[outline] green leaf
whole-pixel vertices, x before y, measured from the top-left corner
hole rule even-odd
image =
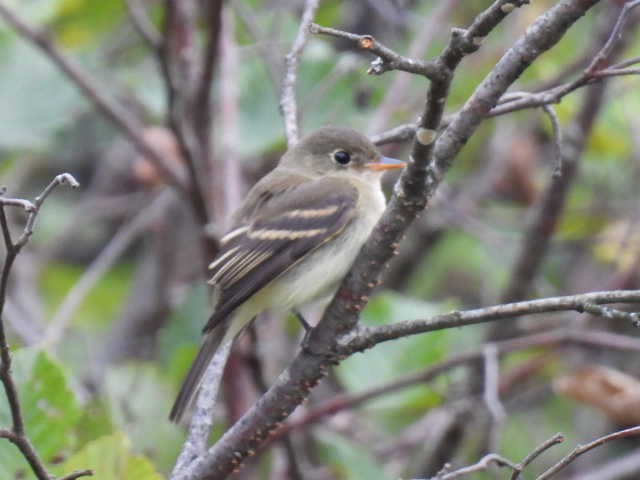
[[[58,456],[63,455],[75,446],[76,442],[73,430],[81,414],[73,392],[69,389],[67,379],[61,365],[51,359],[45,352],[31,349],[21,349],[13,355],[13,375],[19,391],[19,397],[27,433],[37,452],[47,462]],[[3,440],[0,444],[0,478],[13,478],[18,472],[27,468],[24,460],[18,453],[17,448]],[[0,425],[11,425],[8,404],[3,400],[0,404]]]
[[[130,440],[123,433],[116,433],[112,435],[102,437],[89,443],[80,451],[71,457],[57,468],[59,476],[76,470],[91,469],[94,473],[93,478],[101,480],[163,480],[162,476],[157,473],[149,460],[143,456],[132,453]]]

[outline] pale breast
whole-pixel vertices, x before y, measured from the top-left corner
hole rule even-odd
[[[385,201],[384,196],[379,186],[372,186],[364,183],[359,189],[358,209],[360,213],[355,220],[346,227],[345,231],[319,248],[268,287],[269,303],[271,308],[286,310],[306,304],[332,294],[342,279],[347,273],[385,208]]]

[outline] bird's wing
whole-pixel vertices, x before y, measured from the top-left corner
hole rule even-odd
[[[204,328],[204,332],[210,331],[246,300],[276,278],[281,275],[315,249],[329,241],[346,227],[355,216],[358,193],[348,182],[325,179],[301,183],[265,202],[253,212],[251,218],[241,221],[222,238],[220,251],[210,266],[212,276],[209,282],[217,288],[217,302],[215,311]]]

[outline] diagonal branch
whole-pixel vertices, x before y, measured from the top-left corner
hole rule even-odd
[[[614,440],[640,435],[640,426],[634,427],[612,433],[599,438],[587,444],[578,446],[565,457],[542,474],[535,479],[538,480],[547,480],[555,476],[556,473],[563,469],[577,458],[582,455],[604,444]]]

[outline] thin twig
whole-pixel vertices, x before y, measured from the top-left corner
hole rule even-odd
[[[371,142],[377,145],[383,145],[389,143],[406,141],[412,139],[418,126],[415,122],[411,124],[406,124],[395,127],[387,131],[374,135],[370,137]]]
[[[441,74],[441,69],[435,62],[416,59],[402,56],[379,42],[372,35],[359,35],[329,27],[325,27],[315,24],[310,24],[309,31],[314,34],[322,34],[349,40],[355,42],[359,48],[368,51],[377,56],[371,63],[367,73],[373,75],[380,75],[388,71],[395,70],[403,71],[424,76],[431,79],[439,78]]]
[[[600,462],[596,465],[590,465],[567,478],[567,480],[601,480],[624,479],[630,479],[637,478],[640,471],[640,448],[636,448],[630,452],[621,455],[617,454],[611,460],[604,462]]]
[[[636,327],[640,326],[640,312],[626,312],[610,307],[593,304],[588,302],[583,305],[584,312],[607,319],[627,321]]]
[[[211,140],[212,134],[212,115],[211,100],[213,79],[218,58],[222,20],[223,0],[216,0],[202,3],[208,10],[206,15],[207,25],[207,42],[202,54],[200,70],[200,78],[195,91],[194,117],[195,129],[202,147],[202,154],[205,162],[212,154]]]
[[[33,204],[34,208],[29,215],[23,232],[16,242],[16,246],[22,247],[26,244],[33,233],[34,224],[38,213],[41,206],[45,200],[58,185],[68,185],[73,188],[78,188],[79,184],[75,178],[70,174],[64,173],[56,176],[47,186],[40,195],[35,198]]]
[[[557,473],[571,463],[580,456],[600,446],[611,441],[623,438],[640,435],[640,426],[637,426],[609,434],[601,437],[585,445],[579,445],[566,456],[557,463],[551,467],[542,474],[535,479],[537,480],[547,480],[551,478]]]
[[[65,476],[60,478],[60,480],[76,480],[80,478],[93,475],[93,471],[89,469],[85,469],[87,470],[82,470],[74,472],[71,473]]]
[[[280,106],[284,122],[286,137],[289,148],[296,144],[299,139],[299,122],[298,107],[296,99],[296,93],[297,71],[301,56],[308,39],[309,32],[309,28],[313,21],[315,14],[321,0],[306,0],[299,28],[290,52],[287,54],[285,62],[285,72],[282,84]]]
[[[530,464],[539,456],[547,450],[556,445],[564,442],[565,438],[562,434],[558,433],[553,436],[541,444],[537,447],[530,453],[519,463],[515,467],[511,480],[518,480],[523,470]]]
[[[597,78],[619,76],[640,75],[640,68],[636,67],[630,67],[626,68],[610,68],[596,71],[591,74]]]
[[[601,69],[603,68],[605,64],[611,60],[611,55],[622,36],[623,29],[632,10],[640,5],[640,0],[627,1],[623,6],[617,21],[607,41],[600,51],[599,51],[585,70],[585,75]]]
[[[363,327],[353,334],[344,336],[340,341],[343,354],[349,354],[364,350],[382,342],[410,335],[504,319],[511,319],[526,315],[565,311],[575,311],[581,313],[590,309],[596,315],[596,310],[589,306],[596,305],[623,303],[640,304],[640,290],[619,290],[587,293],[567,296],[551,297],[542,299],[503,304],[473,310],[457,311],[421,320],[405,321],[383,326]],[[624,312],[619,312],[626,314],[618,317],[635,324],[637,320],[637,315]]]
[[[444,469],[430,480],[453,480],[475,473],[486,470],[493,465],[503,468],[508,468],[512,470],[516,469],[515,464],[509,460],[495,453],[491,453],[484,456],[484,457],[474,464],[454,471],[449,472],[449,465],[446,465]]]
[[[633,65],[640,63],[640,56],[637,56],[620,62],[615,64],[610,67],[612,69],[620,69]]]
[[[6,429],[0,430],[0,437],[8,440],[16,446],[30,466],[35,476],[40,480],[56,480],[47,472],[43,461],[39,456],[26,433],[23,416],[17,389],[11,373],[12,358],[2,319],[6,300],[8,281],[12,266],[21,250],[28,242],[31,237],[37,216],[44,201],[58,185],[67,184],[75,188],[78,184],[74,177],[66,173],[55,177],[41,194],[36,197],[33,202],[2,197],[0,195],[0,224],[3,234],[6,252],[0,280],[0,380],[3,386],[11,414],[12,426],[10,430]],[[17,241],[13,242],[6,216],[5,207],[23,207],[28,213],[23,231]],[[93,474],[87,470],[69,475],[64,478],[78,478]]]

